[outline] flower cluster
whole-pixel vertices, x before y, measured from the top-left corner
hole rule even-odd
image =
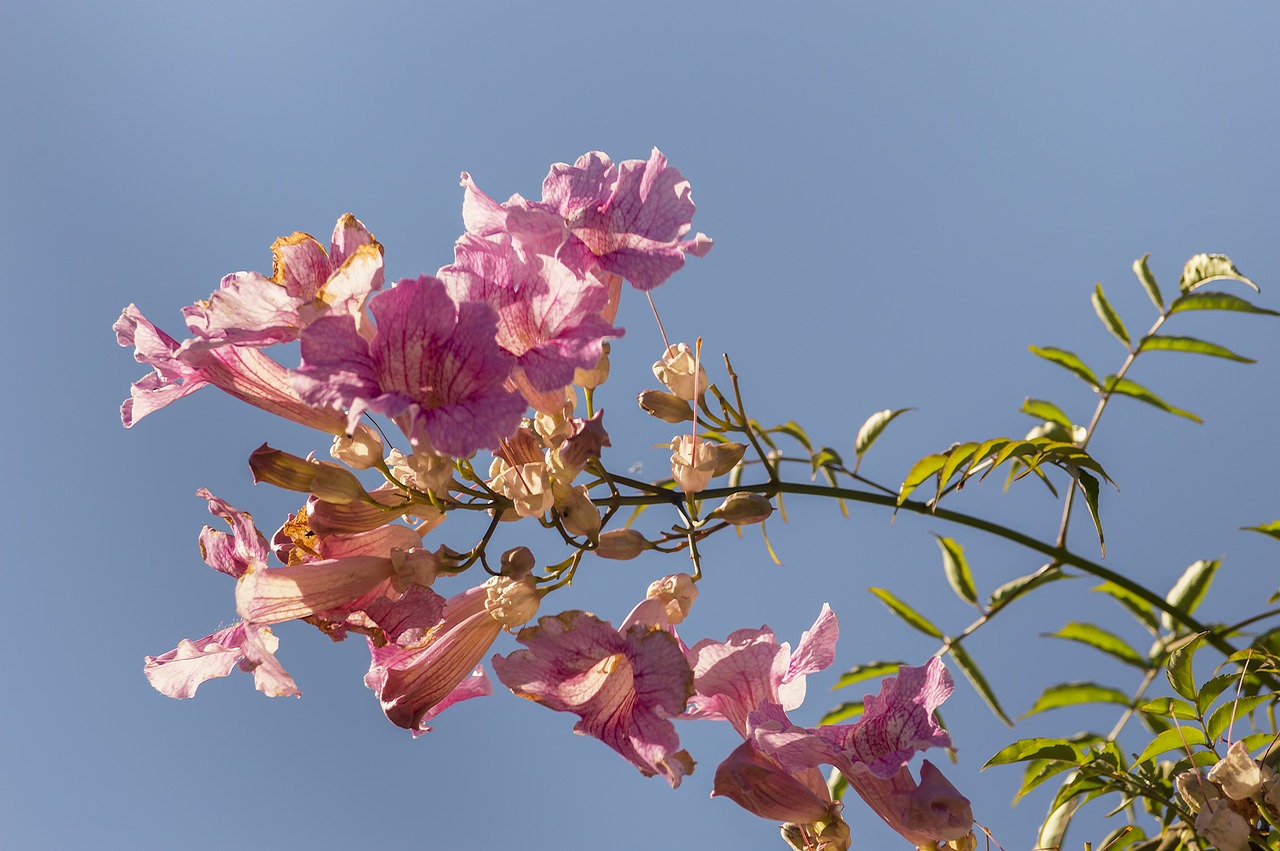
[[[741,490],[700,520],[697,495],[742,465],[745,446],[696,429],[719,421],[704,409],[710,383],[695,348],[672,344],[652,369],[666,389],[645,391],[640,406],[669,424],[693,422],[692,430],[673,437],[670,482],[650,485],[610,474],[600,460],[610,440],[590,392],[605,381],[624,282],[649,291],[712,245],[703,233],[688,238],[694,209],[688,182],[655,150],[649,159],[615,163],[597,151],[551,168],[537,202],[515,196],[499,204],[463,173],[465,233],[457,240],[451,264],[384,287],[382,245],[349,213],[338,220],[327,248],[309,234],[295,233],[273,243],[273,273],[239,272],[224,277],[216,293],[183,311],[190,337],[178,343],[130,305],[115,326],[118,340],[153,370],[135,384],[120,413],[126,426],[205,385],[332,436],[331,463],[262,445],[249,459],[253,479],[304,495],[305,503],[267,539],[248,515],[204,490],[199,494],[230,530],[205,528],[199,539],[205,563],[235,579],[236,624],[146,660],[145,672],[155,689],[174,698],[191,697],[202,682],[241,667],[268,696],[301,694],[276,658],[275,624],[305,620],[334,640],[361,634],[371,652],[366,682],[389,720],[419,736],[447,706],[492,692],[482,661],[505,630],[524,647],[490,661],[498,679],[517,695],[578,717],[574,732],[598,738],[645,774],[678,786],[696,765],[679,741],[675,720],[725,720],[744,740],[715,771],[715,791],[757,815],[787,823],[783,833],[795,848],[848,848],[849,830],[817,767],[833,765],[882,818],[917,846],[961,840],[973,824],[968,803],[927,760],[917,782],[906,765],[916,751],[951,743],[932,715],[952,687],[939,659],[889,678],[857,724],[800,728],[786,717],[803,702],[806,676],[832,664],[838,628],[827,606],[793,652],[765,626],[688,646],[678,634],[697,596],[701,569],[656,580],[619,628],[585,610],[535,617],[548,594],[568,586],[586,554],[629,559],[646,550],[682,551],[711,530],[762,523],[774,510],[768,495]],[[624,502],[619,486],[672,495],[689,527],[654,541],[629,528],[607,529]],[[556,530],[570,557],[543,568],[525,545],[508,549],[492,567],[487,548],[498,523],[529,518]],[[482,540],[465,550],[425,541],[456,511],[482,512],[490,521]],[[437,590],[479,563],[488,576],[446,597]],[[301,361],[290,369],[268,355],[272,346],[296,342]],[[377,421],[395,423],[405,443],[394,449]],[[492,456],[485,472],[471,461],[483,449]]]
[[[1226,756],[1211,767],[1206,774],[1197,769],[1185,771],[1176,777],[1176,786],[1182,799],[1196,816],[1194,830],[1222,851],[1249,851],[1251,836],[1261,847],[1268,844],[1266,837],[1280,822],[1280,776],[1269,766],[1252,757],[1243,741],[1235,741],[1229,747]],[[1262,830],[1256,829],[1261,822],[1264,826]]]

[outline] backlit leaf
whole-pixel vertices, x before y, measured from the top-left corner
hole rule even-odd
[[[900,661],[875,661],[855,666],[842,675],[834,686],[833,690],[845,687],[872,678],[897,674],[899,669],[904,663]]]
[[[867,590],[883,602],[896,614],[907,623],[918,630],[937,639],[943,639],[943,634],[938,628],[908,605],[886,589],[873,587]]]
[[[1276,520],[1259,526],[1249,527],[1242,527],[1242,530],[1253,531],[1261,533],[1280,540],[1280,520]]]
[[[1073,430],[1074,426],[1069,417],[1057,406],[1049,401],[1028,398],[1025,399],[1020,411],[1035,418],[1059,424],[1069,433]]]
[[[963,546],[950,538],[935,536],[942,552],[943,566],[947,579],[953,590],[960,598],[972,604],[977,605],[977,594],[972,575],[965,558]]]
[[[1276,699],[1274,695],[1269,694],[1247,695],[1239,697],[1223,704],[1213,711],[1206,723],[1206,730],[1210,738],[1214,740],[1229,732],[1235,732],[1235,723],[1239,723],[1244,726],[1248,726],[1245,720],[1252,711],[1263,704]]]
[[[1150,603],[1128,589],[1108,581],[1096,586],[1090,590],[1108,594],[1133,614],[1143,626],[1153,633],[1158,631],[1159,623],[1154,610]]]
[[[1072,682],[1047,687],[1031,708],[1019,718],[1024,718],[1047,710],[1085,703],[1109,703],[1127,706],[1130,702],[1128,695],[1116,689],[1099,685],[1091,682]]]
[[[1078,356],[1071,352],[1053,347],[1038,347],[1033,345],[1028,347],[1031,352],[1074,373],[1095,388],[1101,385],[1094,373]]]
[[[1162,335],[1153,335],[1143,339],[1139,346],[1139,351],[1176,351],[1200,354],[1222,358],[1244,363],[1255,363],[1255,360],[1237,354],[1219,345],[1189,337]]]
[[[1238,270],[1226,255],[1216,254],[1198,254],[1190,258],[1185,265],[1179,284],[1180,290],[1185,293],[1191,292],[1209,282],[1219,280],[1234,280],[1245,284],[1256,291],[1260,291],[1258,286]]]
[[[1097,283],[1091,298],[1093,306],[1097,315],[1109,332],[1121,342],[1127,349],[1130,345],[1130,340],[1127,330],[1119,316],[1106,298],[1101,284]]]
[[[1135,763],[1140,763],[1152,757],[1171,751],[1177,751],[1185,754],[1188,748],[1206,743],[1205,733],[1197,727],[1181,726],[1158,733],[1135,759]]]
[[[1131,647],[1119,637],[1093,624],[1077,622],[1070,622],[1055,633],[1047,634],[1052,637],[1084,643],[1125,662],[1146,669],[1147,658]]]
[[[1192,663],[1194,655],[1206,636],[1202,633],[1187,641],[1180,644],[1170,653],[1166,666],[1166,675],[1168,680],[1176,693],[1189,700],[1195,701],[1197,692],[1195,684]]]
[[[861,715],[865,706],[862,701],[853,701],[844,703],[827,712],[819,721],[819,725],[844,723]]]
[[[1144,255],[1133,263],[1133,270],[1148,296],[1159,311],[1163,313],[1164,309],[1164,302],[1155,278],[1148,266],[1149,253]]]
[[[855,452],[858,459],[867,451],[891,421],[900,415],[913,409],[907,408],[905,409],[891,410],[887,409],[874,414],[866,420],[857,433],[855,440]]]
[[[1146,388],[1126,378],[1117,378],[1113,376],[1108,376],[1103,387],[1105,392],[1124,395],[1137,399],[1167,412],[1201,423],[1201,418],[1191,412],[1172,406]]]
[[[1050,582],[1067,578],[1058,565],[1046,564],[1034,572],[1014,579],[1002,585],[995,590],[988,601],[988,608],[993,611],[1008,604],[1039,586]]]
[[[997,765],[1013,763],[1036,759],[1078,764],[1079,754],[1074,746],[1063,738],[1030,738],[1017,741],[1004,748],[990,758],[981,768],[985,769]]]
[[[1175,698],[1163,697],[1148,701],[1140,706],[1140,711],[1164,717],[1175,718],[1182,720],[1198,720],[1199,716],[1196,708],[1185,701]]]
[[[1220,560],[1200,560],[1189,566],[1166,596],[1166,601],[1188,615],[1192,614],[1203,598],[1221,562]],[[1174,624],[1173,617],[1166,612],[1161,614],[1161,623],[1165,630],[1173,630]]]
[[[1174,301],[1169,310],[1170,314],[1190,310],[1222,310],[1264,315],[1280,316],[1280,312],[1258,307],[1246,300],[1232,294],[1214,291],[1198,291],[1183,295]]]
[[[1105,539],[1101,524],[1098,503],[1100,486],[1098,480],[1083,470],[1078,470],[1075,477],[1078,485],[1085,498],[1086,507],[1094,524],[1098,538],[1101,552],[1105,558]]]
[[[940,471],[946,461],[946,456],[941,454],[933,454],[925,457],[916,462],[909,471],[900,488],[898,499],[899,506],[905,502],[911,492],[926,480]]]
[[[1003,710],[990,685],[974,661],[959,642],[951,643],[949,650],[952,657],[962,672],[995,715],[999,718],[1008,726],[1014,726],[1012,721]]]

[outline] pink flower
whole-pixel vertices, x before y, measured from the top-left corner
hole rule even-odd
[[[199,302],[183,310],[189,330],[201,341],[196,346],[239,345],[262,346],[295,340],[300,329],[322,315],[348,315],[363,323],[364,301],[383,284],[383,250],[361,222],[349,213],[339,219],[334,229],[328,254],[315,238],[299,231],[273,242],[274,268],[270,279],[256,272],[239,272],[224,276],[219,289],[206,301]]]
[[[679,750],[679,740],[670,718],[679,715],[692,691],[692,674],[675,637],[669,632],[639,624],[622,633],[587,612],[570,611],[540,619],[537,626],[522,630],[517,639],[528,648],[491,661],[498,676],[511,691],[558,711],[568,711],[580,716],[573,731],[598,738],[638,768],[646,776],[661,774],[674,789],[695,765],[686,750]]]
[[[555,256],[581,275],[593,270],[620,275],[642,290],[648,290],[662,283],[683,265],[686,252],[703,257],[712,246],[712,240],[699,232],[692,240],[681,239],[689,232],[694,209],[689,184],[676,169],[667,167],[665,158],[655,147],[648,161],[630,159],[615,166],[603,152],[588,152],[571,165],[555,163],[543,183],[543,200],[533,203],[517,195],[501,205],[479,190],[469,175],[463,172],[464,218],[468,231],[477,235],[508,233],[528,251]]]
[[[209,679],[227,676],[237,664],[242,671],[253,673],[257,689],[270,697],[302,695],[293,680],[280,665],[274,655],[279,641],[266,626],[252,626],[242,622],[195,641],[185,639],[173,650],[158,656],[146,656],[143,670],[153,687],[167,696],[175,698],[193,697],[199,685]]]
[[[950,736],[937,724],[933,713],[952,691],[953,683],[941,660],[934,656],[924,667],[901,667],[898,676],[884,679],[879,696],[866,695],[863,714],[856,723],[805,729],[791,724],[781,706],[768,702],[750,714],[750,736],[762,752],[772,757],[787,771],[796,772],[822,764],[834,765],[845,776],[853,789],[894,829],[918,846],[957,839],[968,834],[973,822],[970,804],[930,762],[924,761],[918,785],[907,766],[915,752],[934,746],[950,747]]]
[[[455,302],[472,301],[490,304],[498,314],[497,343],[513,356],[534,390],[550,391],[572,384],[575,369],[590,369],[599,361],[605,337],[622,337],[623,329],[613,327],[600,315],[609,299],[608,287],[596,278],[579,276],[553,257],[521,254],[506,235],[486,239],[464,234],[455,248],[456,261],[437,272]]]
[[[735,630],[724,643],[707,639],[697,643],[688,653],[689,664],[693,667],[695,692],[685,717],[729,721],[742,736],[747,736],[747,715],[765,702],[778,703],[788,709],[794,709],[804,701],[806,675],[825,669],[832,663],[838,634],[838,622],[830,607],[825,603],[813,626],[803,634],[794,655],[787,643],[779,643],[770,628]]]
[[[799,777],[784,770],[777,762],[760,751],[752,741],[746,740],[717,767],[712,796],[727,797],[753,814],[771,820],[805,825],[830,818],[833,808],[829,793],[821,775],[816,769],[808,769]]]
[[[257,349],[238,346],[228,346],[210,349],[181,344],[147,320],[134,305],[129,305],[114,326],[120,346],[135,346],[135,360],[153,366],[153,371],[132,385],[130,398],[121,405],[121,420],[127,428],[145,416],[209,384],[249,404],[303,425],[333,434],[344,434],[348,420],[340,411],[306,402],[294,389],[287,370]]]
[[[320,318],[301,331],[302,364],[293,376],[302,398],[314,405],[349,407],[347,423],[352,428],[366,409],[392,417],[415,444],[428,443],[438,451],[461,457],[484,447],[492,447],[515,431],[525,407],[523,398],[503,388],[514,361],[495,341],[497,314],[487,305],[470,302],[455,304],[439,279],[424,277],[404,280],[371,300],[370,305],[378,331],[366,341],[350,316]]]
[[[380,648],[370,644],[371,665],[364,683],[377,694],[384,712],[392,722],[417,734],[431,729],[424,723],[447,706],[460,700],[489,693],[487,680],[475,669],[503,629],[510,629],[526,622],[536,614],[539,597],[531,579],[498,576],[446,600],[441,622],[420,641],[409,646],[388,645]]]

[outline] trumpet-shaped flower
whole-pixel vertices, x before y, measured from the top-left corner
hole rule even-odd
[[[572,611],[541,618],[536,626],[522,630],[516,638],[528,648],[491,661],[500,680],[515,693],[557,710],[579,715],[574,732],[598,738],[638,768],[646,776],[661,775],[675,788],[695,766],[687,751],[679,750],[679,738],[670,719],[680,713],[692,691],[692,674],[675,637],[667,631],[637,624],[621,634],[609,624],[586,612]]]
[[[153,371],[132,385],[130,398],[121,405],[121,420],[128,428],[144,416],[196,391],[207,385],[212,385],[249,404],[302,425],[333,434],[343,434],[347,429],[347,417],[339,411],[305,401],[293,387],[288,370],[257,349],[239,346],[227,346],[210,349],[181,344],[147,320],[134,305],[129,305],[114,326],[119,345],[135,347],[135,360],[152,366]]]
[[[492,447],[515,430],[526,405],[521,397],[502,386],[511,372],[512,358],[495,343],[496,313],[488,305],[469,302],[455,304],[439,280],[425,276],[403,281],[372,299],[369,306],[378,327],[371,340],[364,339],[351,316],[319,318],[300,334],[303,365],[295,372],[295,384],[305,401],[316,405],[348,407],[348,424],[353,427],[365,409],[393,417],[415,444],[427,440],[434,449],[456,456],[466,456],[483,447]]]
[[[300,231],[276,240],[271,249],[274,259],[272,276],[268,278],[256,272],[237,272],[224,277],[218,290],[206,299],[183,310],[189,328],[203,346],[232,344],[258,346],[295,340],[300,329],[323,315],[348,315],[362,325],[365,300],[383,284],[383,249],[359,220],[349,213],[341,217],[335,226],[328,253],[315,238]]]
[[[708,639],[697,643],[687,655],[694,672],[695,693],[684,717],[728,721],[742,736],[747,736],[747,715],[766,702],[778,703],[789,710],[798,707],[804,700],[806,675],[823,670],[833,662],[839,623],[829,606],[825,604],[812,627],[803,634],[794,654],[787,643],[778,643],[775,634],[767,627],[734,631],[724,643]]]
[[[497,576],[446,601],[441,622],[420,641],[407,646],[389,645],[380,648],[370,644],[372,662],[364,683],[376,693],[388,720],[417,734],[431,729],[423,723],[451,703],[487,692],[487,680],[482,684],[474,671],[502,630],[514,628],[526,622],[536,614],[539,597],[531,579]]]

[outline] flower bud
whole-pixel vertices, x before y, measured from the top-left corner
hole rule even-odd
[[[680,399],[690,401],[705,391],[708,383],[706,373],[698,363],[695,376],[695,354],[686,343],[679,343],[668,348],[660,361],[654,363],[653,370],[655,377]]]
[[[289,490],[313,494],[326,502],[342,505],[369,500],[368,494],[353,473],[335,464],[306,459],[275,449],[265,443],[251,454],[249,463],[255,482],[264,482]]]
[[[685,574],[668,575],[650,584],[645,598],[657,600],[664,605],[668,621],[673,625],[681,623],[687,616],[698,595],[697,586],[689,575]]]
[[[694,414],[691,404],[672,393],[652,389],[648,389],[640,393],[638,397],[639,406],[647,413],[667,423],[676,424],[694,419]]]
[[[612,346],[606,341],[602,346],[601,354],[594,367],[590,369],[575,369],[573,380],[573,385],[587,389],[593,389],[605,383],[609,375],[610,369],[610,362],[609,357]]]
[[[540,595],[530,578],[514,579],[508,576],[495,576],[483,583],[486,594],[484,608],[493,620],[509,631],[526,623],[536,615],[540,600]]]
[[[352,436],[342,435],[335,436],[330,450],[331,458],[357,470],[364,470],[375,466],[383,459],[383,444],[376,433],[361,424]]]
[[[773,507],[769,498],[759,494],[747,492],[738,492],[731,495],[719,506],[709,514],[710,518],[723,520],[736,526],[749,525],[762,522],[772,514]]]
[[[713,449],[715,460],[715,465],[712,476],[716,477],[724,475],[731,471],[743,458],[745,451],[745,445],[735,442],[713,443]]]
[[[601,528],[601,516],[588,495],[587,487],[583,485],[570,489],[565,499],[556,505],[556,510],[560,517],[565,530],[571,535],[582,536],[595,541]]]
[[[706,440],[696,439],[691,434],[684,434],[674,438],[670,446],[672,452],[671,461],[673,478],[684,492],[690,494],[697,493],[705,489],[714,473],[718,458],[714,444]]]
[[[391,450],[386,459],[387,464],[393,476],[400,482],[417,490],[434,494],[440,497],[447,497],[454,472],[453,460],[449,457],[438,454],[429,448],[421,445],[415,448],[412,455],[406,456],[398,450]]]
[[[405,593],[411,585],[426,587],[430,586],[436,577],[440,563],[439,559],[429,551],[417,547],[408,549],[393,548],[390,552],[390,560],[394,571],[393,586],[398,593]]]
[[[501,575],[516,579],[520,579],[530,574],[536,565],[536,560],[530,549],[522,545],[503,552],[501,559]]]
[[[600,557],[617,560],[629,560],[635,558],[642,552],[652,546],[639,532],[629,529],[620,529],[606,532],[600,535],[598,545],[594,552]]]

